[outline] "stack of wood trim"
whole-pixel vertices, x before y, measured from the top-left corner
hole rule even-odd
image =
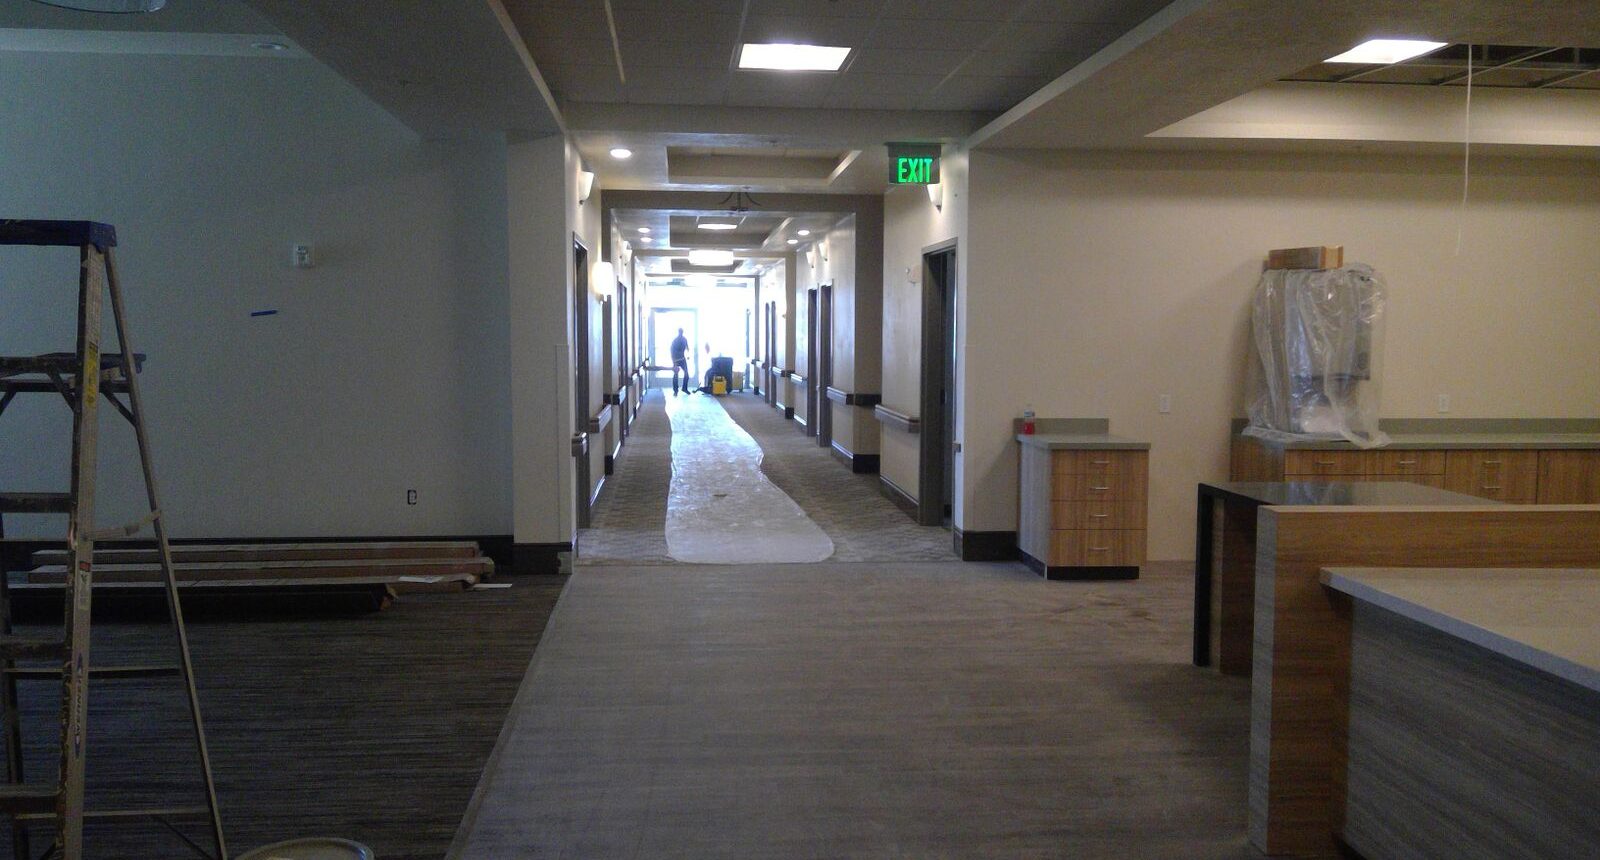
[[[493,575],[494,565],[473,541],[211,545],[193,544],[172,547],[175,570],[181,586],[252,586],[292,588],[298,585],[386,585],[395,593],[449,591],[460,592]],[[162,581],[157,549],[108,547],[95,549],[95,583],[97,587],[148,585]],[[32,555],[33,569],[23,573],[20,585],[61,587],[66,580],[68,555],[64,549],[34,551]]]

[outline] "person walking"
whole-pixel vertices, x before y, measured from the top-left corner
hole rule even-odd
[[[686,361],[689,344],[684,334],[684,330],[679,327],[677,337],[673,340],[670,346],[673,370],[674,395],[678,395],[680,387],[679,374],[680,369],[683,375],[681,387],[684,393],[689,393],[691,389],[689,385],[690,376]]]

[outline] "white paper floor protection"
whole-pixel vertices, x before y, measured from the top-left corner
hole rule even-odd
[[[666,409],[671,421],[672,474],[665,528],[669,555],[682,562],[716,564],[774,563],[807,563],[825,560],[835,552],[833,542],[796,502],[761,473],[762,449],[710,395],[694,394],[666,397]]]

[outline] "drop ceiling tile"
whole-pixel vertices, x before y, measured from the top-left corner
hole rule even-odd
[[[939,50],[976,48],[996,32],[1000,24],[990,21],[942,20],[935,19],[882,19],[863,47],[873,48],[928,49]]]
[[[704,45],[676,42],[622,42],[621,51],[625,68],[634,66],[686,70],[728,70],[732,61],[732,44]]]
[[[891,0],[884,13],[885,18],[921,18],[955,20],[1002,21],[1009,19],[1021,9],[1031,4],[1026,0]],[[1045,0],[1052,5],[1070,5],[1063,0]]]
[[[615,61],[612,44],[609,40],[571,39],[567,40],[553,39],[529,43],[529,50],[541,71],[551,67],[578,65],[614,65]]]
[[[614,12],[629,10],[657,11],[691,18],[702,15],[729,14],[737,16],[741,14],[744,6],[744,0],[610,0]],[[537,0],[521,0],[521,2],[537,2]]]
[[[738,35],[739,19],[738,15],[719,15],[703,14],[688,16],[656,10],[630,9],[616,11],[617,35],[621,41],[689,42],[700,43],[732,43]]]
[[[835,86],[837,76],[829,73],[769,73],[744,71],[731,73],[725,103],[739,106],[818,107]]]
[[[1035,77],[1056,77],[1091,55],[1092,51],[1033,53],[991,52],[973,52],[956,73],[963,76],[1006,77],[1010,76]]]
[[[624,90],[614,66],[570,66],[561,68],[559,76],[550,81],[551,89],[560,97],[574,101],[597,102],[616,102],[624,100]]]
[[[1130,26],[1141,22],[1166,6],[1172,0],[1071,0],[1067,3],[1060,0],[1033,0],[1016,16],[1015,21],[1055,21],[1081,23],[1116,23]]]
[[[834,92],[897,94],[916,97],[933,91],[945,77],[938,75],[896,75],[866,74],[852,71],[841,77]]]
[[[1097,24],[1082,24],[1070,22],[1027,22],[1002,25],[996,32],[994,40],[985,47],[989,50],[997,50],[1035,53],[1044,52],[1098,50],[1121,35],[1127,29],[1119,25]]]
[[[773,15],[777,16],[875,18],[879,16],[886,0],[749,0],[749,15]]]
[[[1002,110],[1008,109],[1047,83],[1049,78],[1017,77],[984,77],[959,75],[949,79],[932,94],[924,105],[924,109],[954,110],[969,109]]]
[[[769,43],[791,43],[855,47],[860,45],[875,22],[859,18],[810,18],[798,16],[751,16],[746,19],[742,37],[744,42]]]
[[[912,95],[885,93],[836,91],[824,100],[822,107],[830,109],[863,110],[915,110],[922,107],[923,95]]]
[[[609,39],[610,34],[603,8],[599,4],[557,3],[542,3],[535,0],[513,0],[504,4],[508,15],[521,33],[528,39],[568,38],[573,39]]]
[[[854,59],[849,64],[849,71],[873,74],[916,74],[945,75],[955,70],[968,56],[968,51],[873,48],[857,49]]]
[[[695,104],[719,104],[726,96],[728,87],[727,74],[686,76],[676,69],[642,68],[629,71],[628,82],[624,89],[628,101],[637,103],[690,105]]]

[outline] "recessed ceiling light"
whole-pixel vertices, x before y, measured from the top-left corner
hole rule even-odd
[[[633,154],[631,150],[623,147],[616,147],[609,150],[609,153],[612,157],[621,160],[630,159]]]
[[[691,265],[702,266],[728,266],[733,264],[734,256],[733,251],[704,249],[697,249],[689,251],[688,260]]]
[[[797,44],[747,43],[742,46],[738,68],[745,69],[799,71],[838,71],[850,54],[851,48]]]
[[[647,236],[642,236],[639,241],[644,244],[648,244],[653,241],[651,237]]]
[[[792,238],[787,240],[787,244],[792,245],[797,245],[800,240]]]
[[[1325,61],[1331,63],[1365,64],[1393,64],[1426,54],[1446,46],[1445,42],[1391,39],[1376,39],[1364,43],[1346,52]]]
[[[650,227],[638,227],[638,233],[643,234],[648,234],[652,232]]]
[[[697,225],[698,229],[712,231],[729,231],[736,230],[738,226],[737,224],[725,222],[705,222]]]
[[[798,235],[803,237],[808,236],[812,233],[809,229],[801,229],[797,231]]]

